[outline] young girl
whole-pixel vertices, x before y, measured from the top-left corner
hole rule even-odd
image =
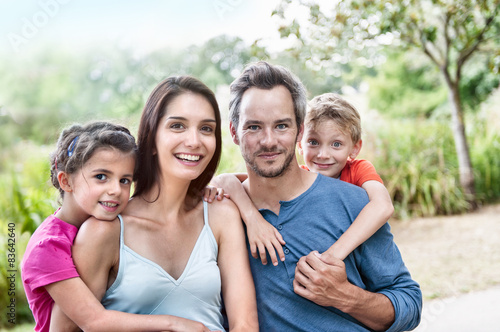
[[[230,331],[258,331],[255,291],[249,264],[243,227],[237,207],[229,200],[208,204],[201,199],[201,194],[215,172],[221,155],[221,123],[218,105],[213,92],[199,80],[186,76],[167,78],[152,91],[142,112],[138,135],[138,166],[134,178],[135,191],[119,223],[86,222],[78,233],[73,250],[74,259],[82,278],[107,309],[152,315],[167,314],[199,321],[212,330],[224,330],[224,322],[221,310],[223,300]]]
[[[323,255],[330,255],[343,261],[351,252],[372,235],[389,219],[393,212],[393,206],[390,196],[381,179],[370,162],[355,159],[362,147],[360,118],[359,114],[353,106],[336,94],[327,93],[316,97],[310,103],[310,108],[306,116],[304,132],[302,139],[298,144],[299,153],[304,156],[304,160],[306,164],[303,168],[359,186],[366,190],[370,200],[348,229]],[[251,253],[254,258],[260,257],[263,264],[267,264],[266,249],[274,266],[278,264],[276,250],[282,262],[285,258],[282,247],[285,243],[280,233],[259,214],[239,183],[247,179],[245,174],[223,174],[212,180],[212,185],[223,189],[220,193],[227,193],[239,208],[243,219],[246,224]],[[214,197],[214,191],[207,191],[205,197],[211,201]]]
[[[60,331],[76,327],[63,315],[65,314],[84,330],[171,330],[182,330],[188,323],[202,331],[201,324],[175,317],[161,316],[154,318],[105,310],[100,303],[80,278],[72,259],[72,249],[73,241],[81,225],[91,216],[102,222],[115,222],[118,215],[128,203],[135,164],[137,150],[134,138],[126,128],[105,122],[96,122],[84,126],[74,125],[62,132],[58,141],[56,150],[51,159],[51,183],[59,190],[62,201],[61,207],[41,224],[33,234],[27,246],[21,266],[23,285],[36,322],[35,331]]]

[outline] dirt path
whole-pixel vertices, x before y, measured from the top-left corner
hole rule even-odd
[[[413,278],[419,282],[424,296],[424,300],[453,297],[465,293],[487,289],[500,284],[500,204],[480,208],[476,213],[453,216],[413,219],[405,221],[390,221],[395,238]]]

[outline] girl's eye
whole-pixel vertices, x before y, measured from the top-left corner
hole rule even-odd
[[[310,139],[308,142],[309,145],[315,146],[319,145],[318,141],[313,139]]]
[[[131,183],[130,179],[124,178],[120,180],[121,183],[127,185]]]
[[[333,147],[337,148],[341,147],[342,144],[339,142],[334,142],[333,145]]]
[[[97,174],[95,177],[99,180],[100,180],[102,181],[107,179],[106,175],[104,174]]]

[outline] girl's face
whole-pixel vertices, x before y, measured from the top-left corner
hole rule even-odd
[[[308,125],[305,130],[304,135],[301,141],[298,145],[300,154],[303,155],[306,166],[312,171],[334,178],[338,178],[342,170],[346,165],[348,158],[354,159],[360,151],[361,145],[361,141],[355,144],[352,140],[350,136],[341,132],[337,124],[332,120],[326,120],[319,123],[314,130]]]
[[[215,134],[216,124],[215,113],[211,105],[202,95],[190,92],[186,92],[174,98],[167,107],[165,114],[159,123],[156,136],[156,148],[155,155],[157,153],[162,177],[166,177],[170,180],[176,178],[190,181],[196,179],[206,168],[213,156],[216,148],[216,139]]]
[[[130,197],[130,191],[135,164],[135,156],[131,153],[125,153],[113,148],[100,148],[94,152],[93,156],[85,163],[81,170],[69,176],[69,181],[71,189],[71,196],[74,203],[72,213],[86,220],[89,216],[93,216],[98,219],[108,221],[114,220],[124,209]],[[64,200],[68,199],[66,192]]]

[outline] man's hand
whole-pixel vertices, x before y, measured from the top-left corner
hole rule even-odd
[[[322,306],[332,306],[343,311],[349,304],[350,290],[354,287],[347,279],[344,261],[332,257],[324,258],[316,251],[314,251],[300,259],[295,270],[295,278],[293,284],[295,293]]]

